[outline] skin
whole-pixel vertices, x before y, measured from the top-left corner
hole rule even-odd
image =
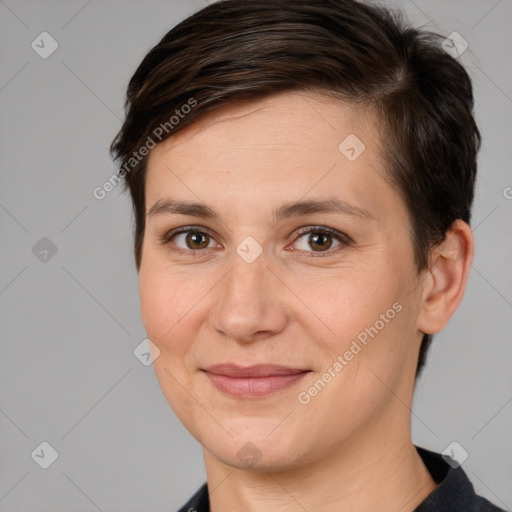
[[[203,447],[212,512],[249,511],[412,511],[436,486],[412,444],[410,422],[416,364],[423,333],[436,333],[444,327],[461,301],[473,255],[473,239],[469,226],[458,220],[446,234],[445,243],[433,249],[430,269],[418,273],[414,263],[408,211],[386,174],[379,128],[373,115],[312,92],[286,92],[262,100],[226,105],[153,148],[149,156],[146,181],[146,212],[160,199],[205,203],[220,214],[220,221],[173,213],[148,214],[139,277],[142,319],[148,336],[159,350],[153,366],[166,399],[182,423]],[[294,385],[259,399],[234,398],[218,391],[200,369],[226,361],[242,365],[269,363],[312,370]],[[308,390],[350,347],[357,335],[374,324],[397,302],[403,307],[307,404],[299,403],[298,394]],[[286,202],[335,197],[368,211],[369,217],[344,213],[314,213],[274,222],[271,213]],[[298,234],[298,229],[325,225],[351,237],[348,246],[332,238],[313,244],[309,234]],[[164,244],[160,240],[173,229],[192,226],[209,236],[199,250],[181,233]],[[365,150],[352,162],[337,147],[351,133],[365,143]],[[235,249],[250,235],[264,251],[250,264]],[[251,463],[238,456],[248,450],[255,455]],[[189,256],[172,251],[173,247],[195,255]]]

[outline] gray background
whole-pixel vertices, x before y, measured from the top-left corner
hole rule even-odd
[[[91,193],[116,171],[108,156],[108,146],[121,124],[125,86],[142,57],[176,23],[206,5],[206,0],[97,1],[56,1],[0,0],[1,66],[0,70],[1,146],[0,220],[1,228],[0,320],[2,337],[0,363],[0,512],[148,511],[177,510],[205,479],[201,449],[176,419],[162,395],[151,366],[145,367],[132,353],[145,336],[139,313],[137,277],[132,257],[131,216],[129,198],[116,189],[100,202]],[[465,298],[448,327],[436,337],[427,368],[417,387],[412,418],[414,442],[440,452],[455,439],[470,453],[463,466],[479,492],[507,510],[512,508],[512,371],[512,276],[511,185],[512,76],[510,71],[512,3],[508,1],[403,1],[392,3],[403,8],[413,23],[447,34],[457,30],[470,44],[460,59],[474,79],[477,117],[483,136],[473,224],[476,240],[476,255]],[[42,59],[31,47],[31,43],[43,31],[49,32],[60,46],[48,59]],[[30,456],[43,440],[58,451],[58,459],[45,471]],[[58,250],[42,262],[31,250],[45,236]]]

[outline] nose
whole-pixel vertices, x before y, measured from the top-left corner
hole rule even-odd
[[[216,287],[218,291],[213,298],[215,303],[210,312],[210,325],[221,335],[241,343],[248,343],[277,334],[284,329],[288,320],[287,308],[285,306],[285,287],[274,271],[270,269],[264,253],[251,263],[246,261],[235,252],[231,261],[232,265],[222,282]]]

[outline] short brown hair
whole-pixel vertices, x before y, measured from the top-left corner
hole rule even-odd
[[[145,57],[129,82],[126,103],[126,120],[111,145],[111,155],[120,162],[120,171],[131,194],[135,221],[134,244],[136,267],[140,268],[145,222],[145,176],[147,157],[134,159],[134,154],[158,133],[158,142],[170,137],[217,107],[240,100],[261,98],[280,92],[296,90],[318,90],[335,98],[342,98],[358,105],[371,107],[376,112],[386,139],[384,150],[390,178],[408,208],[412,227],[411,237],[418,271],[428,268],[431,249],[441,242],[454,220],[461,219],[469,224],[474,191],[480,135],[473,116],[473,97],[471,80],[462,65],[441,48],[442,36],[408,26],[401,14],[382,7],[351,0],[222,0],[197,12],[171,29]],[[422,369],[433,335],[425,334],[422,341],[416,375]]]

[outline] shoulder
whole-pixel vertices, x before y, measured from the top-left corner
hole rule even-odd
[[[473,486],[463,469],[453,461],[440,454],[425,449],[420,447],[416,447],[417,450],[427,468],[438,485],[434,490],[414,511],[417,512],[506,512],[486,499],[476,494]],[[449,461],[453,462],[451,465]]]
[[[205,482],[199,489],[177,512],[209,512],[209,499],[207,485]]]

